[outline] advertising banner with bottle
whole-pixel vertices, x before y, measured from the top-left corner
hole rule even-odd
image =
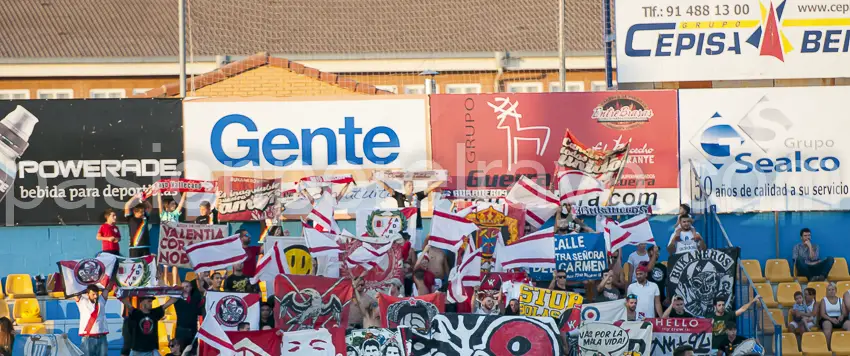
[[[182,108],[180,100],[162,99],[130,99],[124,100],[46,100],[0,101],[0,182],[0,225],[35,225],[96,224],[102,222],[104,209],[112,207],[120,214],[126,201],[161,178],[180,177],[182,172],[183,149]]]
[[[696,175],[701,179],[700,186],[712,204],[716,204],[718,213],[766,211],[814,211],[850,209],[850,177],[845,177],[850,173],[843,164],[850,159],[850,142],[845,137],[850,127],[850,114],[839,105],[850,96],[850,87],[832,87],[766,88],[691,90],[680,90],[680,139],[682,168],[693,162]],[[697,189],[689,180],[691,175],[683,173],[681,184],[691,190]],[[699,192],[683,192],[683,197],[701,196]]]

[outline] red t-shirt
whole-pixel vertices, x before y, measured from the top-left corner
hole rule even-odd
[[[402,258],[405,262],[409,257],[409,256],[411,248],[411,243],[408,239],[408,241],[405,241],[402,246]]]
[[[435,284],[435,274],[430,271],[426,269],[425,271],[424,269],[424,274],[422,280],[425,285],[429,290],[424,292],[422,291],[418,291],[420,295],[429,294],[433,288]]]
[[[114,225],[106,224],[102,224],[98,230],[98,234],[103,237],[115,237],[120,238],[120,232],[118,226]],[[102,251],[114,252],[118,252],[120,250],[119,243],[103,240],[102,243]]]
[[[249,246],[244,248],[246,252],[247,256],[246,260],[243,263],[243,275],[250,277],[254,277],[258,260],[258,257],[261,251],[259,246]]]

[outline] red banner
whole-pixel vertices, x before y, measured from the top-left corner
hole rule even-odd
[[[675,210],[678,205],[678,112],[676,91],[630,91],[574,93],[462,95],[431,95],[431,130],[441,134],[432,136],[432,154],[436,169],[448,169],[448,188],[461,196],[470,194],[466,190],[493,190],[492,195],[500,195],[523,174],[549,188],[567,128],[591,148],[608,151],[631,142],[628,164],[622,174],[618,187],[619,195],[612,199],[612,205],[653,205],[663,210]],[[637,191],[620,191],[644,186]]]
[[[371,296],[375,292],[389,293],[393,280],[396,279],[399,283],[403,283],[404,278],[402,254],[402,243],[395,243],[386,256],[389,258],[386,271],[380,268],[373,268],[363,275],[365,289]],[[363,269],[359,265],[350,270],[346,263],[341,263],[341,276],[361,276]],[[366,242],[364,242],[356,238],[349,238],[345,253],[346,256],[354,251]],[[372,246],[380,246],[374,244]]]
[[[430,329],[431,320],[438,314],[445,312],[445,294],[441,293],[435,293],[406,298],[400,298],[391,296],[381,293],[378,297],[379,306],[382,317],[382,328],[396,328],[400,325],[406,325],[416,329],[426,330]]]
[[[275,310],[277,328],[286,332],[307,329],[314,329],[325,328],[332,334],[335,347],[338,353],[345,353],[345,330],[348,325],[349,309],[353,292],[351,281],[345,277],[339,279],[308,275],[304,276],[296,275],[278,275],[274,283],[277,302]]]
[[[216,207],[219,213],[219,220],[223,222],[228,221],[262,221],[266,219],[277,219],[280,212],[280,205],[281,185],[279,179],[263,179],[225,176],[219,178],[216,202]]]
[[[171,178],[167,179],[161,179],[152,185],[149,191],[145,192],[142,197],[142,201],[153,195],[157,195],[163,192],[171,192],[182,193],[186,192],[197,193],[216,193],[216,182],[208,181],[177,178]]]
[[[233,345],[237,355],[259,355],[280,356],[282,339],[281,336],[277,335],[277,330],[250,331],[228,331],[226,334]],[[200,351],[197,355],[210,356],[217,356],[221,353],[216,349],[202,342],[199,344]]]

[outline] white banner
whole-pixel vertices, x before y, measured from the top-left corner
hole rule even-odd
[[[333,100],[225,101],[214,99],[189,100],[184,102],[185,162],[185,177],[212,181],[223,175],[265,178],[282,178],[284,190],[306,176],[351,174],[359,186],[351,186],[337,209],[337,213],[354,215],[357,210],[380,206],[385,197],[383,190],[367,183],[375,170],[429,170],[428,149],[427,97],[422,97]],[[303,202],[294,202],[286,206],[285,214],[296,214]],[[317,196],[321,189],[313,188],[309,192]],[[339,192],[344,185],[336,184],[333,191]]]
[[[842,163],[850,160],[850,142],[845,138],[850,129],[850,113],[841,106],[850,96],[850,87],[803,87],[797,88],[773,88],[684,90],[680,91],[680,142],[682,167],[689,167],[689,160],[693,161],[702,180],[702,186],[720,212],[850,210],[850,177],[843,178]],[[681,174],[681,187],[691,187],[688,174]],[[683,192],[684,197],[692,196],[698,192]]]
[[[667,0],[653,1],[616,1],[617,79],[620,83],[682,81],[846,77],[850,76],[850,19],[850,4],[845,0],[789,0],[781,1],[753,0],[727,1]]]

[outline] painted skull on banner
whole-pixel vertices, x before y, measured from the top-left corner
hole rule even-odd
[[[671,256],[668,271],[668,282],[667,286],[668,292],[672,291],[674,295],[681,296],[685,302],[685,310],[694,315],[706,315],[713,310],[714,299],[719,296],[727,296],[727,304],[732,304],[737,266],[738,248],[727,249],[696,251]]]
[[[93,284],[99,282],[106,272],[106,268],[103,262],[97,259],[84,259],[79,261],[74,271],[74,275],[79,284]]]
[[[413,330],[409,333],[412,344],[412,355],[463,356],[467,355],[496,356],[552,356],[561,354],[560,337],[555,321],[550,318],[543,318],[516,316],[496,316],[448,313],[439,315],[433,319],[428,334]]]
[[[428,329],[433,318],[439,314],[439,308],[433,304],[419,299],[410,298],[390,304],[387,309],[387,313],[386,317],[391,325],[401,325],[408,326],[414,329]]]
[[[235,296],[225,296],[219,300],[215,307],[215,318],[222,326],[231,327],[237,327],[239,323],[244,322],[247,317],[247,312],[248,306],[243,299]]]

